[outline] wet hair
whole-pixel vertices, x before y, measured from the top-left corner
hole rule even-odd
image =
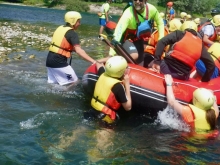
[[[215,111],[212,109],[208,110],[207,109],[206,115],[206,119],[210,126],[212,131],[213,130],[216,129],[217,121]]]

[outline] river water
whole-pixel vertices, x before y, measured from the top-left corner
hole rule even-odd
[[[22,54],[22,59],[6,61],[0,63],[0,143],[0,164],[14,165],[56,164],[71,165],[79,164],[83,165],[92,164],[138,165],[177,164],[220,164],[220,142],[219,137],[207,140],[200,139],[190,136],[188,129],[171,109],[161,110],[156,118],[151,118],[144,114],[138,114],[133,110],[124,114],[118,125],[113,132],[100,127],[96,121],[90,120],[84,117],[84,113],[90,109],[90,102],[83,90],[80,84],[75,88],[70,91],[66,91],[64,87],[56,85],[47,84],[47,78],[45,65],[45,61],[47,54],[47,49],[37,49],[31,46],[26,46],[24,51],[18,53]],[[44,26],[54,31],[56,27],[63,23],[63,16],[66,12],[61,10],[38,8],[34,7],[7,5],[0,5],[0,22],[10,22],[21,23],[27,26]],[[101,41],[97,40],[97,36],[99,28],[98,23],[98,19],[95,14],[83,13],[82,24],[78,31],[83,42],[82,46],[88,54],[95,58],[99,58],[106,55],[108,49]],[[80,58],[76,55],[73,55],[72,65],[78,76],[81,78],[85,70],[90,64]],[[106,140],[101,139],[101,133],[104,133],[105,138],[110,133],[111,137]],[[32,54],[36,55],[34,59],[27,57]],[[113,16],[113,20],[117,20],[117,16]],[[10,53],[9,57],[16,53]]]

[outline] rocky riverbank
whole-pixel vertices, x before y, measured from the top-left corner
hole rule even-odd
[[[5,61],[18,60],[22,59],[23,58],[33,58],[36,56],[30,54],[25,57],[21,54],[26,51],[26,47],[29,46],[39,50],[44,50],[48,49],[48,46],[51,41],[51,33],[47,28],[39,26],[30,25],[26,25],[18,23],[8,22],[0,22],[0,63]],[[9,54],[13,53],[14,55],[10,58]]]
[[[109,12],[109,14],[116,15],[121,15],[121,14],[123,10],[118,8],[114,7],[111,6]],[[100,11],[101,5],[93,4],[88,7],[90,8],[89,12],[94,13],[96,13]]]

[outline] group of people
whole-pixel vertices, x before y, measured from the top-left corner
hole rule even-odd
[[[125,9],[118,22],[113,35],[112,44],[120,44],[130,55],[134,59],[138,65],[143,65],[145,58],[145,49],[144,45],[147,45],[152,36],[151,32],[153,21],[157,23],[157,36],[155,48],[155,53],[151,55],[154,57],[151,63],[151,69],[158,73],[164,74],[165,78],[168,104],[182,116],[187,123],[195,129],[212,130],[216,128],[216,120],[219,114],[215,96],[210,90],[201,88],[194,91],[193,98],[193,103],[186,106],[181,105],[175,98],[172,88],[173,78],[184,80],[188,80],[191,72],[198,60],[201,60],[206,68],[201,79],[202,82],[208,82],[210,79],[215,69],[215,63],[203,43],[204,39],[198,34],[198,25],[193,21],[185,21],[182,23],[178,20],[172,17],[168,23],[168,27],[165,26],[162,18],[158,10],[153,5],[148,3],[147,0],[133,0],[132,5]],[[109,124],[115,123],[118,118],[117,111],[121,105],[127,111],[131,110],[132,106],[132,101],[130,91],[130,85],[128,71],[128,64],[124,57],[118,55],[114,49],[110,48],[109,54],[108,58],[96,60],[92,58],[81,48],[78,34],[76,32],[82,18],[79,12],[74,11],[70,11],[65,14],[64,19],[66,24],[58,27],[54,33],[47,58],[46,65],[48,73],[48,83],[56,83],[63,85],[76,84],[79,79],[71,66],[66,60],[71,57],[71,52],[75,52],[86,60],[96,65],[98,72],[99,78],[96,84],[91,102],[92,107],[96,113],[97,118],[102,122]],[[220,15],[216,15],[213,19],[213,23],[215,27],[220,26]],[[107,20],[108,7],[103,7],[103,12]],[[167,27],[169,30],[169,34],[164,33]],[[170,2],[167,6],[172,7]],[[108,4],[112,0],[107,0]],[[105,91],[102,90],[105,85]],[[161,56],[165,53],[165,57]],[[165,49],[168,45],[168,50]]]

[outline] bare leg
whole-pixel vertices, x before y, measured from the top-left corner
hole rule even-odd
[[[101,26],[99,31],[99,35],[103,33],[104,27],[105,26]]]
[[[197,71],[195,70],[190,74],[190,78],[196,78],[197,76]]]

